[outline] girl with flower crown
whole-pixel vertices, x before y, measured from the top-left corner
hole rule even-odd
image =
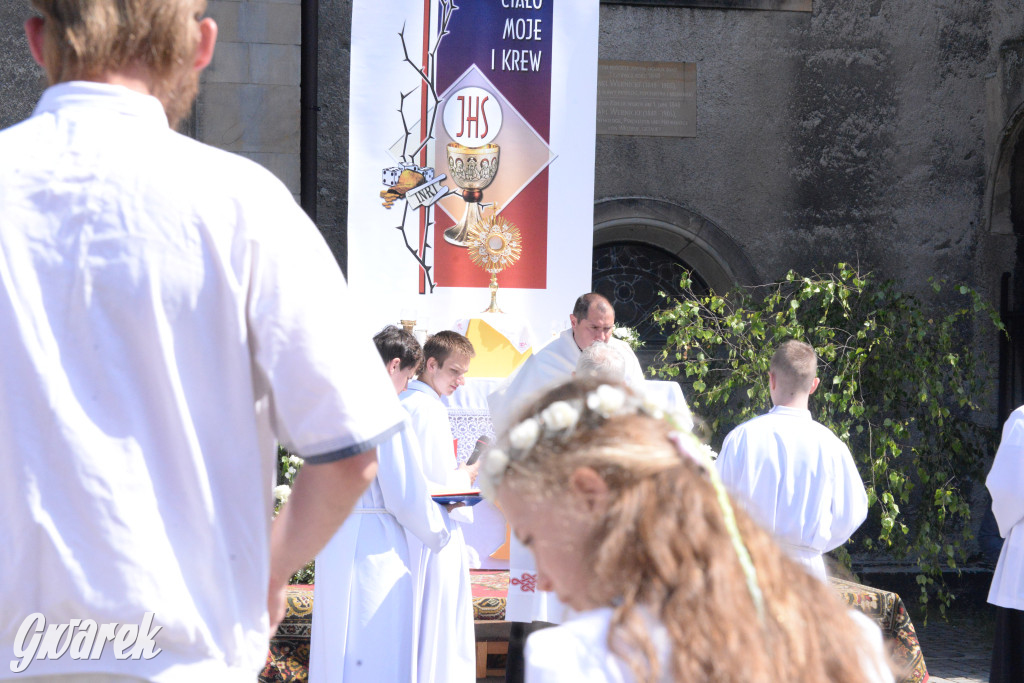
[[[827,681],[849,683],[893,681],[877,627],[863,614],[848,610],[831,590],[784,555],[766,533],[731,503],[710,463],[706,448],[694,437],[690,415],[670,415],[623,387],[580,379],[552,389],[524,414],[483,459],[479,481],[486,495],[500,504],[517,537],[534,553],[538,570],[537,589],[553,591],[577,613],[563,625],[534,633],[527,642],[527,683],[574,680],[619,682],[704,681],[729,682]]]

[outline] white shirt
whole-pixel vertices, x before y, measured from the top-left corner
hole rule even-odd
[[[988,603],[1024,612],[1024,405],[1012,412],[1003,428],[1001,442],[985,484],[992,495],[992,508],[1001,534],[1005,539],[993,578],[988,599]]]
[[[821,554],[844,544],[867,517],[867,494],[847,446],[828,429],[812,419],[809,411],[776,405],[769,413],[752,419],[738,426],[726,437],[716,465],[727,488],[757,522],[770,531],[788,554],[821,578],[826,578]]]
[[[366,451],[398,428],[404,416],[367,332],[351,325],[344,278],[322,238],[282,184],[261,166],[172,132],[158,100],[117,86],[78,82],[48,88],[31,118],[0,133],[0,430],[6,443],[0,454],[0,540],[0,651],[11,653],[16,632],[28,614],[41,611],[50,625],[67,624],[73,619],[138,625],[152,611],[161,654],[149,660],[115,662],[109,645],[99,661],[35,660],[28,671],[35,675],[118,672],[159,680],[251,680],[264,664],[268,639],[269,536],[277,441],[312,462]],[[14,675],[5,663],[0,679]]]

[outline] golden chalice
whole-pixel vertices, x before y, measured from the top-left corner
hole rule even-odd
[[[484,312],[502,312],[495,301],[498,288],[497,274],[515,263],[520,257],[522,249],[522,237],[518,228],[503,217],[494,215],[471,228],[467,242],[470,260],[490,274],[490,305]]]
[[[469,233],[482,223],[482,213],[480,203],[483,196],[483,189],[490,185],[498,170],[499,154],[500,149],[497,144],[489,143],[479,147],[467,147],[455,142],[447,144],[449,173],[452,179],[463,191],[462,196],[467,204],[463,217],[453,226],[444,231],[444,239],[451,244],[464,247],[468,246]]]

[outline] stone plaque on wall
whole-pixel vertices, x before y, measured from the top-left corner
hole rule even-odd
[[[610,135],[696,137],[696,64],[676,62],[640,62],[599,60],[598,69],[597,114],[597,135]]]
[[[614,4],[703,8],[736,9],[800,11],[810,12],[812,8],[812,0],[601,0],[602,4]]]

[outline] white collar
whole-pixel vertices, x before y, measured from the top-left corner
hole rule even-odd
[[[429,385],[419,380],[410,380],[406,391],[416,391],[433,397],[438,400],[442,400],[440,395]]]
[[[156,97],[144,94],[123,86],[87,81],[70,81],[51,86],[45,90],[32,115],[55,112],[66,107],[85,106],[91,109],[105,109],[113,113],[141,117],[169,129],[168,119],[161,103]]]
[[[811,414],[809,410],[784,406],[775,406],[771,409],[770,414],[783,415],[805,418],[811,418]]]

